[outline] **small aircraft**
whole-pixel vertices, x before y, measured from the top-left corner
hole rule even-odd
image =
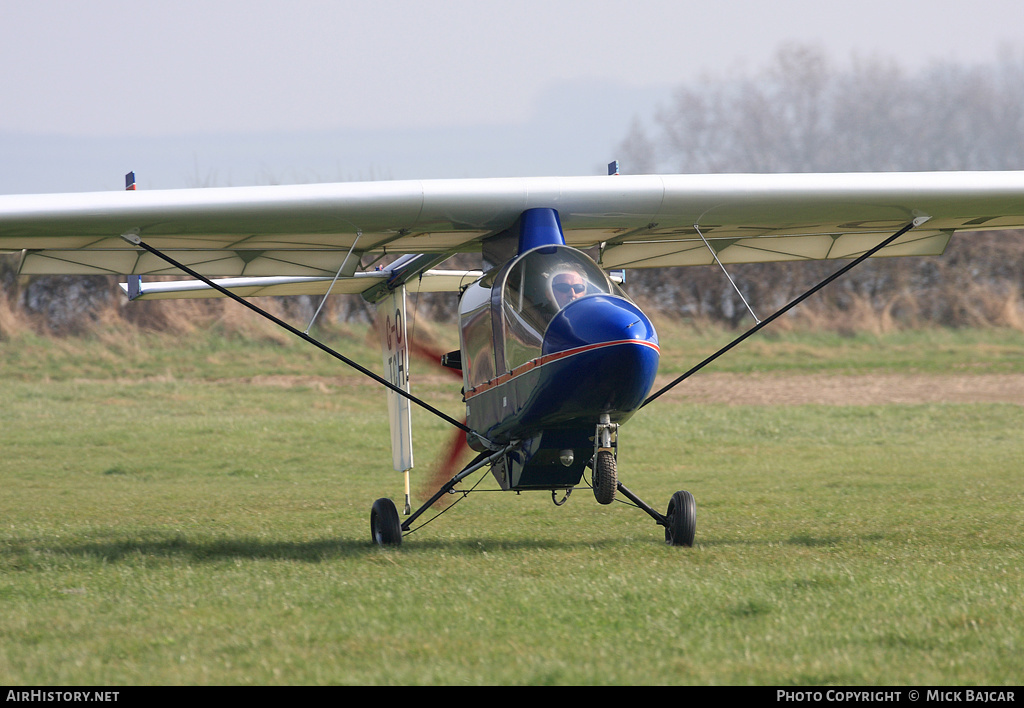
[[[675,492],[662,515],[618,481],[617,454],[620,430],[637,410],[867,257],[940,255],[955,232],[1024,228],[1024,172],[796,174],[619,175],[613,162],[608,176],[408,181],[137,191],[131,173],[125,192],[0,196],[0,251],[21,251],[21,274],[111,274],[128,276],[122,287],[131,299],[230,296],[379,382],[387,390],[394,468],[405,475],[405,521],[390,497],[373,502],[370,515],[371,538],[382,546],[399,546],[417,518],[469,475],[487,467],[503,491],[542,491],[568,496],[590,470],[595,500],[608,505],[620,494],[663,526],[668,545],[693,546],[697,507],[689,491]],[[835,274],[765,319],[718,352],[652,395],[661,352],[655,326],[621,287],[626,269],[718,264],[728,277],[728,264],[828,259],[847,261]],[[457,292],[460,348],[443,356],[443,364],[460,372],[467,417],[456,421],[409,391],[409,345],[405,330],[406,292]],[[377,306],[385,376],[368,370],[244,299],[254,296],[355,293]],[[409,473],[413,466],[410,406],[419,405],[453,424],[477,455],[413,513],[410,503]],[[482,253],[482,270],[441,269],[452,254]],[[142,282],[142,276],[184,276],[191,280]]]

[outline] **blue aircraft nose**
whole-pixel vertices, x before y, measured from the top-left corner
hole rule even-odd
[[[647,316],[633,303],[623,298],[604,295],[592,295],[572,302],[557,313],[550,323],[544,337],[542,354],[547,355],[593,345],[624,341],[644,342],[657,347],[658,339],[654,328]]]
[[[543,340],[542,356],[563,355],[572,362],[572,373],[564,383],[573,386],[581,403],[630,413],[640,406],[653,385],[660,356],[656,331],[647,316],[634,304],[627,299],[606,295],[591,295],[572,302],[558,312],[549,324]]]

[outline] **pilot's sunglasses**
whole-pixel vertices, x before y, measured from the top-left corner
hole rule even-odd
[[[585,289],[585,285],[581,283],[555,283],[552,287],[556,292],[563,293],[568,293],[571,291],[577,294],[583,293]]]

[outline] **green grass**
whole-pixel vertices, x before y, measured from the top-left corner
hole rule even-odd
[[[846,335],[830,331],[789,331],[774,329],[769,325],[709,365],[706,371],[743,372],[765,371],[776,372],[811,372],[852,373],[879,372],[902,373],[1024,373],[1024,332],[1012,329],[929,329],[898,331],[883,335],[861,332]],[[661,373],[682,373],[712,354],[746,331],[747,326],[731,332],[715,327],[699,328],[662,319],[657,322],[664,358]]]
[[[398,551],[377,549],[369,543],[369,508],[375,497],[401,495],[401,478],[390,470],[383,395],[308,346],[201,340],[186,344],[145,337],[119,346],[104,340],[19,340],[0,343],[3,388],[0,423],[0,672],[7,685],[272,684],[501,684],[1014,685],[1024,674],[1024,485],[1024,407],[1011,405],[717,406],[670,400],[645,410],[621,432],[620,479],[659,510],[677,488],[692,490],[698,502],[697,545],[691,549],[666,547],[662,531],[645,514],[621,504],[602,508],[584,488],[558,509],[546,494],[474,494],[410,536]],[[885,344],[794,335],[763,341],[755,358],[768,370],[785,370],[795,347],[815,351],[818,371],[909,370],[916,346],[918,371],[937,371],[952,348],[982,364],[970,370],[1006,372],[1016,335],[930,333],[896,336],[886,360]],[[448,431],[419,410],[413,415],[418,470],[428,471]],[[452,415],[460,415],[459,397],[440,379],[420,385],[419,391]],[[364,365],[380,366],[359,334],[341,341]],[[666,367],[686,368],[666,350]]]

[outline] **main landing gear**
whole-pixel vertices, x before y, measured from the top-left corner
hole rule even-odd
[[[664,527],[665,533],[665,543],[672,546],[680,546],[693,547],[696,525],[696,505],[693,495],[687,491],[676,491],[670,500],[666,514],[662,515],[640,499],[619,482],[617,486],[617,491],[654,519],[657,524]]]
[[[696,525],[696,505],[693,495],[687,491],[677,491],[671,498],[665,515],[660,514],[642,501],[619,482],[616,489],[649,515],[660,525],[664,527],[665,543],[672,546],[693,547]],[[389,498],[382,498],[373,503],[370,520],[372,540],[381,547],[396,547],[401,545],[403,534],[403,527],[395,504]]]
[[[603,419],[597,433],[595,457],[593,461],[595,495],[600,503],[612,503],[617,492],[653,518],[658,525],[664,527],[666,544],[674,546],[693,546],[696,524],[696,506],[693,495],[686,491],[677,491],[670,500],[666,514],[660,514],[636,496],[616,478],[614,426]],[[447,482],[427,501],[405,521],[401,521],[396,505],[389,497],[375,500],[370,513],[371,538],[380,547],[397,547],[401,545],[403,534],[409,531],[413,522],[439,499],[451,491],[462,480],[472,473],[497,461],[515,448],[514,444],[497,451],[482,452],[460,472]]]
[[[383,547],[400,545],[402,540],[402,530],[401,523],[397,509],[392,500],[388,498],[382,498],[375,501],[372,507],[370,520],[372,538],[378,545]]]
[[[665,543],[674,546],[693,546],[696,524],[696,507],[693,495],[686,491],[677,491],[670,500],[666,514],[662,515],[640,499],[615,478],[614,437],[604,437],[599,426],[594,464],[595,494],[600,503],[604,497],[609,504],[614,498],[615,493],[619,493],[654,519],[657,524],[665,528]],[[374,502],[370,516],[371,535],[374,542],[381,547],[397,547],[401,545],[403,534],[409,531],[413,522],[439,499],[448,493],[463,479],[477,470],[494,463],[514,449],[515,445],[510,445],[500,450],[481,453],[460,472],[447,482],[425,503],[402,523],[393,500],[383,497]],[[610,426],[604,429],[611,434],[614,429]],[[602,453],[607,453],[607,458],[602,462]],[[604,466],[610,458],[610,466]]]
[[[694,542],[696,526],[696,506],[694,498],[690,492],[681,490],[674,493],[670,500],[666,514],[662,515],[650,507],[619,482],[615,489],[654,519],[656,523],[664,527],[665,541],[666,545],[692,547]],[[401,545],[404,532],[415,517],[440,497],[436,494],[416,515],[403,524],[400,520],[397,508],[390,498],[381,498],[374,502],[370,514],[371,537],[379,547],[397,547]]]
[[[611,423],[608,414],[602,414],[595,433],[595,453],[591,464],[593,475],[593,490],[595,497],[600,504],[611,504],[615,499],[616,491],[620,492],[664,527],[666,545],[692,547],[694,541],[696,524],[696,507],[693,495],[687,491],[677,491],[672,497],[665,515],[658,513],[634,495],[619,482],[617,476],[617,460],[616,456],[618,424]]]
[[[374,502],[370,514],[371,537],[376,544],[383,547],[396,547],[401,545],[403,534],[409,531],[414,521],[466,477],[485,466],[493,463],[513,449],[514,445],[510,445],[497,451],[481,453],[460,472],[447,482],[427,501],[403,522],[400,520],[397,508],[390,498],[381,498]]]
[[[693,495],[687,491],[677,491],[671,498],[666,515],[665,534],[665,541],[668,545],[689,547],[693,545],[696,526],[696,507]]]

